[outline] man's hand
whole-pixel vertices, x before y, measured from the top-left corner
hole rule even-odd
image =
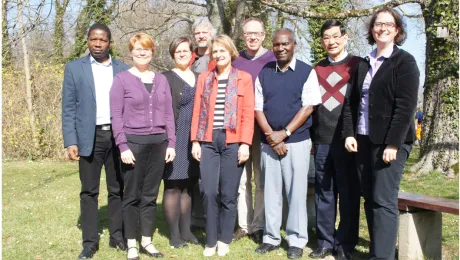
[[[267,142],[273,147],[278,144],[284,141],[284,140],[287,136],[284,130],[279,130],[281,131],[274,131],[270,133],[265,133]]]
[[[282,142],[274,146],[272,146],[273,151],[279,156],[283,156],[287,154],[288,151],[286,146],[284,142]]]
[[[358,150],[357,142],[355,138],[353,137],[347,137],[345,141],[345,148],[346,148],[348,152],[357,152]]]
[[[388,144],[383,153],[383,158],[382,156],[383,161],[387,164],[389,164],[391,161],[396,160],[396,159],[398,148],[396,147]]]
[[[72,145],[67,147],[67,153],[68,157],[72,160],[79,160],[80,158],[78,152],[78,146],[74,145]]]
[[[198,161],[200,161],[201,157],[201,147],[199,142],[195,141],[193,142],[192,143],[192,149],[191,154],[192,152],[192,157]]]
[[[241,164],[247,161],[249,157],[249,145],[245,144],[241,144],[238,150],[238,164]]]
[[[175,156],[175,149],[173,148],[167,148],[166,152],[165,161],[167,163],[172,162],[174,160]]]
[[[121,153],[121,159],[123,163],[133,165],[135,164],[135,159],[133,153],[132,154],[131,150],[127,150]]]

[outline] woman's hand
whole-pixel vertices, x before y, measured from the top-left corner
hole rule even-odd
[[[133,165],[135,164],[135,159],[133,153],[132,154],[131,150],[127,150],[121,153],[121,159],[123,163]]]
[[[192,144],[192,157],[198,161],[200,161],[201,157],[201,147],[199,143],[200,142],[194,141]]]
[[[387,145],[383,153],[383,158],[382,156],[383,161],[387,164],[389,164],[391,161],[396,160],[396,157],[398,149],[397,147],[391,145]]]
[[[175,156],[175,149],[173,148],[167,148],[166,152],[165,161],[167,163],[172,162],[174,160]]]
[[[345,141],[345,148],[346,148],[348,152],[357,152],[358,150],[357,142],[355,138],[353,137],[347,137]]]
[[[241,164],[247,161],[249,157],[249,145],[245,144],[241,144],[239,147],[238,152],[238,164]]]

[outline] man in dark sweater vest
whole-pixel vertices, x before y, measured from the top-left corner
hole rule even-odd
[[[316,72],[308,65],[293,57],[296,44],[293,31],[289,29],[281,29],[274,34],[273,43],[273,50],[277,62],[270,62],[261,70],[255,84],[256,88],[255,93],[256,98],[255,115],[261,130],[261,171],[264,182],[264,189],[269,192],[264,192],[265,210],[265,224],[263,242],[256,250],[257,253],[266,253],[279,248],[281,243],[280,230],[282,219],[282,209],[283,199],[282,192],[284,183],[289,209],[286,227],[286,239],[289,245],[288,254],[289,259],[302,258],[303,250],[308,240],[306,199],[308,183],[308,174],[311,145],[309,130],[312,121],[309,117],[313,110],[314,106],[321,104],[321,97]]]
[[[321,43],[329,58],[320,61],[315,67],[322,95],[322,104],[313,113],[313,124],[311,129],[312,139],[314,145],[315,165],[316,169],[315,178],[316,226],[316,233],[318,241],[318,248],[309,254],[310,258],[324,258],[335,250],[339,259],[351,259],[351,254],[358,241],[360,189],[353,155],[345,150],[344,141],[341,137],[342,124],[341,120],[343,103],[351,84],[351,77],[360,58],[348,54],[344,48],[348,37],[344,26],[338,20],[327,20],[321,28]],[[339,198],[340,222],[336,231],[335,226],[337,207],[337,194]]]
[[[253,140],[251,148],[251,158],[246,162],[239,186],[238,207],[238,228],[233,237],[234,242],[249,234],[250,234],[255,242],[262,243],[263,231],[265,222],[264,209],[264,192],[260,177],[260,129],[255,122]],[[241,51],[238,58],[232,64],[235,68],[245,71],[251,74],[254,83],[262,68],[269,62],[276,60],[273,52],[262,47],[262,43],[265,37],[265,31],[263,23],[259,18],[249,18],[243,24],[243,34],[246,46],[246,50]],[[254,176],[255,188],[255,202],[253,208],[252,187],[252,176]]]

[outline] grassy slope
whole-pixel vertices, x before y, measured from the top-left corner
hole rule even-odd
[[[78,167],[76,163],[47,161],[41,162],[22,162],[4,162],[3,167],[3,213],[2,254],[4,259],[75,259],[81,249],[81,230],[77,227],[79,212],[79,195],[80,183],[78,175]],[[405,173],[400,190],[449,198],[458,199],[458,178],[448,181],[441,173],[423,177]],[[161,210],[162,190],[160,193],[157,220],[157,230],[154,236],[154,244],[165,253],[167,258],[186,259],[202,259],[202,246],[191,246],[187,249],[174,250],[169,248],[167,236],[168,230]],[[114,250],[108,249],[107,210],[107,195],[104,173],[101,178],[101,192],[100,196],[101,246],[94,259],[125,259],[125,253]],[[459,239],[458,216],[443,214],[443,254],[446,259],[458,259],[458,247]],[[257,245],[247,238],[232,244],[229,259],[286,259],[286,250],[279,250],[263,257],[252,252]],[[365,258],[368,247],[368,237],[364,214],[361,214],[360,240],[355,259]],[[303,258],[308,259],[307,253],[311,250],[307,248]],[[201,233],[198,238],[203,238],[205,234]],[[141,255],[142,259],[147,259],[146,255]]]

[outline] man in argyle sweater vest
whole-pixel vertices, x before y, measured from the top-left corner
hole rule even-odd
[[[344,149],[344,141],[341,137],[342,123],[341,124],[342,109],[345,97],[350,90],[351,80],[356,66],[360,58],[348,54],[344,48],[345,43],[348,37],[345,28],[339,21],[329,19],[321,28],[321,45],[328,54],[328,58],[321,61],[314,68],[317,74],[322,97],[322,104],[313,112],[313,124],[311,130],[312,140],[314,145],[315,167],[316,234],[318,241],[318,248],[309,255],[313,258],[322,258],[336,251],[339,259],[351,259],[351,253],[356,245],[358,240],[360,188],[353,156]],[[335,229],[337,198],[339,199],[340,222],[337,230]]]

